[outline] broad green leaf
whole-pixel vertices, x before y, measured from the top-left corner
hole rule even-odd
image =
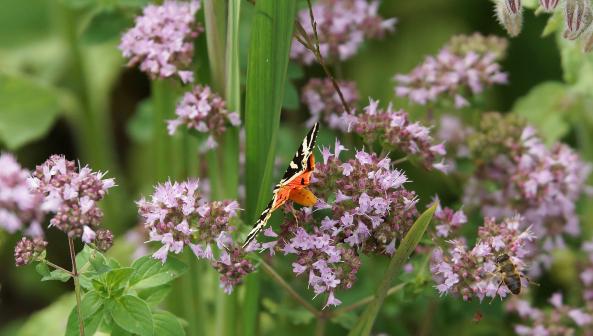
[[[87,318],[83,317],[84,333],[86,335],[94,335],[103,320],[104,314],[103,310],[97,310]],[[72,309],[68,318],[65,336],[80,336],[80,327],[78,321],[78,316],[76,304]]]
[[[151,311],[148,305],[144,301],[137,297],[130,295],[125,295],[115,301],[111,312],[111,316],[118,326],[129,332],[145,336],[149,336],[153,334],[154,328],[154,324]]]
[[[185,331],[182,326],[180,322],[176,316],[168,312],[162,311],[153,313],[154,327],[154,331],[155,335],[164,336],[172,336],[185,335]]]
[[[281,106],[284,98],[286,75],[296,10],[296,1],[274,0],[257,0],[253,13],[247,69],[245,106],[246,156],[245,170],[246,182],[246,220],[251,224],[268,201],[270,196],[278,130],[280,121]],[[246,281],[246,295],[243,306],[243,331],[246,336],[255,335],[258,314],[259,296],[259,279],[257,274],[251,274]]]
[[[89,44],[101,43],[120,38],[122,31],[133,24],[133,20],[126,16],[123,12],[116,10],[112,10],[110,11],[102,11],[95,14],[88,24],[81,37],[82,41]]]
[[[113,289],[124,287],[131,276],[135,270],[131,267],[125,267],[121,268],[113,269],[103,275],[106,286]]]
[[[9,149],[13,150],[17,149],[26,144],[43,137],[50,129],[60,112],[60,104],[58,94],[56,90],[24,77],[14,76],[4,74],[0,74],[0,141],[4,143]]]
[[[568,87],[564,84],[559,82],[544,82],[531,89],[528,94],[518,99],[513,107],[512,111],[521,116],[527,119],[528,122],[536,127],[547,144],[552,144],[567,134],[570,128],[566,118],[566,108],[570,108]]]
[[[432,206],[423,213],[418,218],[407,233],[395,252],[392,258],[380,284],[375,294],[375,300],[368,305],[363,314],[357,322],[354,328],[350,331],[349,335],[370,335],[372,327],[387,294],[398,271],[400,271],[422,238],[426,230],[432,219],[438,203],[436,202]]]
[[[132,264],[132,268],[135,270],[130,280],[130,285],[136,289],[142,289],[156,287],[166,284],[180,276],[187,271],[187,266],[180,261],[174,258],[168,258],[164,264],[159,261],[154,259],[149,256],[145,256],[138,259]]]
[[[89,291],[83,296],[81,303],[81,312],[83,320],[87,319],[96,313],[103,305],[103,298],[101,298],[97,292],[93,291]]]
[[[149,306],[153,307],[157,305],[163,301],[167,296],[171,292],[172,286],[171,284],[167,284],[156,287],[153,287],[143,290],[138,291],[138,296],[146,302]]]

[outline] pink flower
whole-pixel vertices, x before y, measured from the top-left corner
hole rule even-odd
[[[161,5],[149,5],[144,8],[143,15],[136,18],[134,27],[129,30],[123,35],[119,47],[124,57],[129,59],[128,66],[139,64],[142,71],[147,73],[153,78],[166,78],[176,75],[185,83],[193,81],[193,73],[189,71],[193,55],[193,41],[202,30],[195,18],[195,14],[200,7],[199,1],[184,2],[168,0]]]
[[[109,189],[116,185],[112,179],[104,179],[104,173],[94,172],[86,166],[79,169],[73,161],[67,161],[63,155],[53,155],[44,163],[36,167],[29,180],[29,184],[34,192],[41,194],[43,198],[42,208],[55,213],[54,217],[50,221],[50,226],[54,226],[66,233],[70,237],[84,237],[85,241],[90,241],[92,236],[91,232],[98,228],[103,216],[103,212],[98,206],[98,202],[103,199]]]
[[[312,8],[317,27],[320,51],[325,60],[332,62],[343,61],[352,57],[358,52],[365,39],[376,38],[382,38],[386,33],[394,31],[395,18],[384,20],[378,13],[379,1],[355,0],[319,0]],[[315,59],[313,53],[294,39],[290,55],[294,59],[304,64],[312,64]],[[313,40],[313,30],[308,9],[303,9],[298,14],[298,19],[309,38]]]
[[[343,131],[347,131],[350,124],[349,119],[342,116],[353,111],[345,111],[343,104],[330,79],[326,78],[322,79],[317,78],[313,78],[301,89],[301,100],[307,107],[311,114],[311,118],[307,122],[309,126],[321,119],[327,123],[330,128]],[[346,102],[350,108],[354,107],[358,100],[358,90],[354,81],[339,81],[338,84]]]

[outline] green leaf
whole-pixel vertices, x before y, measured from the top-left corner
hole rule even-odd
[[[395,252],[384,275],[375,295],[375,300],[368,305],[363,314],[357,322],[354,328],[350,331],[349,335],[369,335],[373,325],[390,287],[397,273],[403,266],[407,262],[409,257],[419,243],[432,219],[438,203],[436,202],[431,207],[421,214],[407,233]]]
[[[171,284],[166,284],[164,285],[150,288],[143,290],[138,291],[138,296],[146,302],[149,306],[153,307],[157,305],[163,301],[167,296],[171,292],[172,286]]]
[[[544,28],[542,33],[542,37],[546,37],[562,28],[563,22],[564,22],[563,17],[563,11],[559,10],[557,10],[550,16]]]
[[[131,276],[135,270],[131,267],[127,267],[123,268],[119,268],[111,270],[103,275],[104,277],[104,281],[107,287],[114,289],[120,288],[125,286],[128,280]]]
[[[94,335],[103,320],[104,314],[102,310],[98,309],[86,319],[83,316],[84,332],[85,335]],[[80,336],[80,329],[78,319],[77,306],[76,308],[76,304],[72,309],[68,318],[65,336]],[[81,304],[81,310],[82,308],[82,302]]]
[[[146,99],[139,103],[134,114],[127,124],[127,133],[130,138],[138,143],[148,143],[152,140],[153,136],[153,123],[154,113],[151,101],[150,99]]]
[[[94,44],[107,42],[111,40],[119,39],[122,31],[133,24],[133,20],[127,17],[123,12],[115,10],[110,11],[102,11],[95,14],[84,31],[81,37],[82,41],[89,44]]]
[[[97,292],[93,291],[89,291],[83,296],[81,303],[81,313],[84,321],[85,320],[90,317],[98,311],[102,307],[103,303],[103,298],[101,298]]]
[[[36,271],[43,277],[47,277],[50,276],[50,270],[48,266],[44,263],[40,262],[35,267]]]
[[[45,276],[40,280],[43,281],[57,281],[66,282],[71,278],[70,274],[62,270],[58,269],[58,270],[51,271],[49,276]]]
[[[137,297],[130,295],[126,295],[114,301],[114,305],[111,311],[111,316],[118,326],[127,331],[136,334],[149,336],[153,334],[154,326],[152,315],[149,307],[144,301]]]
[[[132,264],[132,268],[135,270],[130,280],[130,285],[136,289],[143,289],[157,287],[166,284],[180,276],[187,271],[187,266],[180,261],[174,258],[168,258],[164,264],[159,261],[154,259],[149,256],[145,256],[138,259]]]
[[[51,88],[24,77],[5,75],[7,74],[0,74],[0,139],[10,150],[15,150],[33,141],[41,138],[47,134],[60,112],[60,104],[57,91]]]
[[[565,84],[558,82],[544,82],[531,89],[527,94],[516,101],[512,111],[525,118],[528,122],[536,127],[547,144],[552,144],[567,134],[570,128],[566,118],[566,109],[570,106],[568,94],[568,88]]]
[[[67,325],[63,321],[67,321],[72,310],[72,306],[76,304],[74,293],[68,293],[57,298],[48,306],[28,316],[20,328],[16,335],[21,336],[55,335],[64,335]]]
[[[288,61],[296,10],[296,1],[257,0],[253,13],[247,70],[245,102],[246,160],[245,166],[246,186],[246,221],[252,224],[271,196],[272,174],[274,163],[281,108],[284,97]],[[242,325],[244,334],[248,336],[255,335],[258,315],[260,281],[257,274],[251,274],[246,281],[246,294],[242,310],[244,312]]]
[[[153,313],[154,327],[154,331],[155,335],[164,336],[172,336],[185,335],[185,331],[177,317],[169,312],[162,311]]]

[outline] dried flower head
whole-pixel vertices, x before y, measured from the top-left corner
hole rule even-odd
[[[467,244],[463,238],[454,239],[447,242],[448,246],[439,247],[434,250],[431,261],[431,271],[434,279],[437,284],[436,289],[442,294],[452,294],[461,296],[466,301],[476,297],[481,301],[486,297],[494,298],[498,295],[502,298],[506,297],[511,291],[502,282],[501,274],[497,271],[496,257],[502,254],[507,254],[519,273],[527,269],[524,260],[529,254],[528,245],[535,238],[529,228],[524,229],[523,219],[519,217],[505,218],[500,224],[492,218],[484,218],[484,224],[479,228],[477,242],[473,248],[468,249]],[[526,287],[528,282],[522,278],[521,286]]]
[[[356,54],[365,39],[372,39],[381,38],[388,32],[394,31],[395,18],[384,20],[378,13],[379,1],[355,0],[319,0],[312,8],[314,17],[317,24],[317,29],[319,40],[319,49],[324,59],[329,62],[343,61],[350,58]],[[313,53],[297,41],[293,40],[290,57],[304,64],[312,64],[315,60]],[[302,9],[298,15],[298,20],[304,28],[309,40],[314,41],[314,32],[310,20],[309,9]]]
[[[168,0],[161,5],[149,5],[144,8],[143,15],[136,18],[134,27],[129,30],[123,35],[119,48],[122,52],[124,57],[129,59],[128,66],[139,64],[141,70],[154,78],[167,78],[177,75],[185,83],[193,81],[193,73],[190,69],[193,53],[193,41],[202,30],[195,18],[195,13],[201,8],[198,0],[187,2]]]
[[[44,216],[44,212],[41,208],[43,196],[33,192],[28,188],[27,179],[29,175],[29,171],[21,167],[14,157],[14,156],[8,153],[0,153],[0,227],[10,233],[14,233],[21,230],[27,235],[34,237],[43,236],[43,231],[40,224]]]
[[[29,185],[32,190],[43,195],[42,210],[56,214],[50,221],[50,226],[56,227],[64,232],[70,237],[81,237],[87,244],[95,239],[95,231],[99,226],[103,216],[102,210],[98,207],[98,203],[115,184],[114,178],[103,179],[105,174],[100,172],[94,172],[87,166],[78,169],[73,161],[66,160],[63,155],[53,155],[43,163],[39,165],[28,180]]]
[[[182,99],[177,106],[176,111],[177,118],[168,121],[168,130],[170,135],[174,134],[180,125],[185,125],[188,129],[209,135],[205,145],[206,149],[211,149],[217,146],[216,140],[226,131],[226,128],[229,124],[236,127],[240,126],[240,115],[236,112],[229,112],[226,108],[226,103],[220,96],[215,93],[207,86],[196,85],[191,92],[185,93]]]
[[[567,39],[573,40],[579,37],[583,31],[584,31],[590,26],[593,21],[593,13],[590,2],[589,0],[566,0],[565,7],[565,17],[566,29],[563,36]]]
[[[17,267],[23,266],[28,264],[35,259],[41,256],[45,250],[48,243],[41,238],[37,237],[31,239],[27,237],[22,237],[20,241],[18,241],[15,247],[14,253],[15,263]]]
[[[111,248],[113,244],[113,235],[111,231],[107,229],[101,229],[97,230],[94,243],[98,250],[104,252]]]
[[[364,108],[364,113],[356,115],[351,125],[352,132],[359,134],[363,139],[364,143],[370,146],[375,143],[378,142],[384,150],[390,151],[397,150],[401,151],[408,155],[419,157],[423,163],[427,168],[434,167],[447,173],[447,165],[442,160],[437,160],[446,154],[445,147],[443,143],[438,144],[433,141],[429,127],[424,126],[418,122],[410,122],[408,113],[402,110],[394,111],[391,104],[385,109],[379,107],[379,102],[371,99],[369,105]]]
[[[553,12],[556,8],[560,2],[560,0],[539,0],[539,2],[544,11],[549,12]]]
[[[462,37],[456,37],[444,48],[440,50],[437,56],[428,56],[424,62],[415,68],[408,74],[398,74],[393,78],[396,82],[395,91],[396,96],[406,97],[410,102],[421,105],[425,105],[429,102],[433,103],[444,97],[450,98],[456,108],[461,108],[469,105],[467,94],[475,95],[483,92],[484,88],[496,84],[507,84],[507,74],[502,72],[497,60],[500,56],[502,43],[498,42],[480,47],[476,46],[471,49],[460,48],[458,44]],[[488,47],[493,47],[494,51],[484,50]],[[496,38],[486,38],[484,42],[489,41],[489,39],[496,40]]]
[[[311,113],[311,117],[307,123],[311,126],[321,119],[327,123],[330,128],[343,131],[347,131],[348,125],[342,116],[346,113],[341,100],[333,85],[331,80],[327,78],[322,79],[316,78],[312,78],[302,89],[301,99]],[[338,84],[348,106],[352,107],[358,102],[358,90],[355,82],[351,81],[339,81]]]

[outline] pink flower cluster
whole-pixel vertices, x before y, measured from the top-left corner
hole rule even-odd
[[[463,53],[457,53],[446,46],[435,56],[428,56],[423,63],[416,67],[408,74],[399,74],[394,77],[396,82],[395,91],[396,96],[405,97],[412,103],[422,105],[436,102],[443,97],[449,97],[456,108],[462,108],[469,105],[468,94],[475,95],[483,92],[484,88],[496,84],[507,84],[507,74],[501,71],[500,66],[497,62],[497,53],[491,52],[480,53],[472,50],[468,51],[461,49]]]
[[[437,207],[434,214],[433,219],[434,225],[436,229],[436,235],[439,237],[446,238],[454,233],[463,225],[467,223],[467,218],[465,214],[461,209],[456,211],[450,208],[446,207],[442,207],[437,197],[434,202],[437,202]],[[430,203],[429,207],[433,205]]]
[[[124,57],[129,59],[128,66],[139,64],[142,71],[147,73],[153,78],[166,78],[176,75],[185,83],[193,82],[193,72],[189,69],[193,54],[193,41],[202,30],[195,18],[195,14],[200,8],[200,1],[193,0],[189,2],[167,0],[161,5],[149,5],[144,8],[143,15],[136,18],[134,27],[129,30],[123,35],[119,48],[122,52]]]
[[[572,307],[563,302],[563,297],[561,293],[554,293],[548,301],[552,306],[548,309],[542,309],[534,307],[527,301],[518,299],[511,300],[507,306],[509,310],[517,313],[522,321],[514,326],[516,335],[535,336],[539,335],[554,336],[574,335],[577,331],[590,331],[593,326],[593,315],[583,309]]]
[[[496,143],[477,142],[475,150],[484,153],[491,153],[492,159],[484,162],[479,166],[474,178],[467,184],[464,205],[480,207],[484,215],[500,218],[517,213],[522,214],[527,222],[533,225],[533,231],[538,237],[542,237],[541,246],[548,251],[558,247],[563,247],[563,234],[575,236],[580,232],[579,220],[576,213],[575,204],[585,191],[587,178],[591,170],[591,166],[583,161],[576,152],[566,145],[557,143],[550,148],[546,147],[533,128],[527,126],[522,129],[520,136],[509,134],[496,138]],[[505,129],[505,121],[501,119],[500,127]],[[496,186],[495,191],[487,186]]]
[[[47,242],[40,237],[36,237],[32,239],[26,237],[22,237],[17,243],[15,247],[14,254],[15,263],[17,267],[23,266],[28,264],[36,259],[41,257],[46,250]]]
[[[363,139],[364,143],[370,146],[377,142],[381,145],[383,149],[388,151],[399,150],[411,156],[418,156],[426,167],[433,167],[446,173],[448,170],[448,164],[443,160],[436,162],[438,158],[446,154],[444,143],[434,144],[430,128],[422,125],[418,122],[410,122],[408,113],[402,110],[394,111],[391,104],[385,109],[379,107],[379,102],[371,99],[369,105],[364,108],[364,113],[353,116],[351,114],[351,131],[360,135]]]
[[[177,118],[168,121],[168,130],[170,135],[174,134],[179,126],[184,125],[189,129],[202,133],[210,134],[205,144],[204,149],[211,149],[217,146],[216,139],[220,137],[226,130],[226,128],[229,123],[233,126],[238,127],[241,123],[239,114],[236,112],[229,112],[226,108],[226,103],[220,96],[215,93],[207,86],[196,85],[191,92],[185,93],[182,99],[177,106],[176,111]]]
[[[103,179],[104,173],[94,172],[87,166],[77,169],[75,162],[67,160],[63,155],[53,155],[43,163],[39,165],[27,181],[32,191],[43,195],[42,210],[56,214],[50,221],[50,226],[56,227],[71,237],[81,237],[86,244],[95,241],[96,233],[103,216],[102,210],[98,207],[98,203],[115,184],[114,178]]]
[[[458,238],[445,242],[449,245],[436,248],[433,252],[430,268],[439,293],[458,295],[467,301],[475,297],[481,301],[486,297],[494,298],[498,295],[502,298],[506,297],[511,291],[504,285],[500,286],[502,279],[497,272],[496,257],[506,253],[519,272],[526,270],[525,258],[529,256],[528,246],[535,237],[529,228],[525,229],[523,219],[517,216],[512,218],[506,218],[500,223],[492,218],[485,218],[483,224],[478,231],[478,238],[474,247],[469,249],[464,238]],[[525,287],[528,282],[522,278],[521,285]]]
[[[357,53],[365,39],[381,38],[388,32],[392,32],[397,20],[393,18],[385,20],[378,14],[379,1],[355,0],[319,0],[312,8],[314,17],[317,24],[317,29],[319,40],[319,49],[325,61],[334,62],[347,60]],[[314,54],[304,46],[297,41],[293,39],[290,57],[304,64],[312,64],[315,60]],[[310,20],[309,9],[303,9],[298,14],[298,19],[311,41],[314,41],[314,32]]]
[[[308,81],[306,85],[302,88],[301,99],[312,115],[307,124],[310,126],[321,119],[327,123],[330,128],[340,130],[344,132],[348,130],[348,126],[344,121],[342,115],[346,112],[341,100],[333,85],[331,80],[327,78],[322,79],[314,78]],[[352,81],[337,81],[346,102],[350,108],[354,108],[359,98],[356,83]]]
[[[179,254],[188,245],[196,256],[210,261],[215,268],[221,272],[221,286],[229,293],[242,277],[254,269],[248,260],[237,261],[243,257],[245,251],[238,249],[230,234],[236,230],[232,223],[238,215],[239,205],[236,201],[206,201],[198,190],[199,184],[197,180],[190,180],[179,183],[175,182],[167,182],[156,186],[153,194],[149,199],[143,198],[137,202],[139,213],[145,228],[149,233],[150,241],[158,241],[163,245],[153,254],[154,258],[165,262],[169,253]]]
[[[341,302],[335,296],[335,291],[339,288],[350,288],[356,280],[356,274],[360,266],[359,253],[386,255],[391,255],[418,215],[416,208],[417,197],[413,191],[406,190],[403,186],[408,181],[404,173],[392,168],[389,158],[380,158],[376,155],[362,151],[357,152],[354,159],[343,161],[339,158],[341,152],[346,150],[337,140],[333,154],[327,147],[322,149],[323,162],[317,164],[313,182],[309,188],[320,198],[314,208],[321,216],[313,216],[312,208],[304,208],[299,211],[294,210],[289,204],[285,206],[286,217],[278,234],[268,228],[264,235],[273,239],[262,244],[262,248],[268,249],[273,253],[279,252],[296,255],[296,260],[292,263],[294,273],[298,275],[305,274],[315,294],[328,293],[327,305],[337,305]]]
[[[14,233],[22,229],[26,235],[34,237],[39,237],[44,235],[41,226],[41,222],[44,217],[44,212],[41,208],[42,199],[42,195],[32,192],[29,188],[27,182],[29,175],[29,171],[22,168],[13,155],[6,153],[1,153],[0,158],[0,227],[10,233]]]

